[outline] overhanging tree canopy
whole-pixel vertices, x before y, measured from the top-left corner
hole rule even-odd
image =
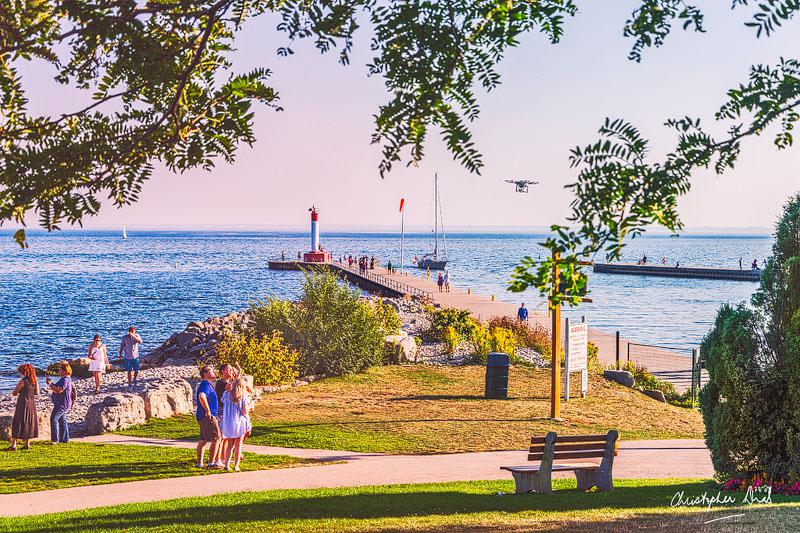
[[[523,32],[540,31],[555,43],[561,37],[565,19],[578,13],[578,0],[452,0],[448,1],[376,0],[6,0],[0,6],[0,222],[24,223],[27,212],[37,212],[41,226],[50,230],[97,213],[105,196],[118,206],[133,203],[158,162],[173,171],[212,167],[218,158],[231,162],[240,143],[253,143],[253,101],[280,110],[277,90],[268,83],[270,72],[264,67],[248,73],[232,73],[231,62],[237,32],[251,19],[269,12],[279,13],[288,44],[276,52],[288,56],[296,39],[311,39],[321,52],[337,50],[340,63],[347,64],[360,17],[367,18],[373,31],[370,41],[374,56],[367,73],[382,76],[391,97],[376,113],[373,141],[383,146],[379,172],[387,173],[398,161],[419,162],[430,126],[438,126],[451,153],[468,171],[479,172],[483,163],[468,126],[478,115],[475,88],[490,90],[500,82],[495,67]],[[761,109],[764,114],[720,142],[710,138],[693,119],[673,122],[681,138],[673,159],[659,166],[645,161],[646,141],[628,124],[611,120],[600,133],[608,139],[574,153],[573,164],[582,169],[575,189],[574,220],[582,228],[567,239],[556,238],[553,245],[581,253],[606,249],[654,221],[675,229],[681,226],[674,208],[676,196],[688,189],[688,172],[718,156],[722,167],[734,164],[741,136],[758,133],[763,126],[774,121],[784,122],[783,145],[791,144],[790,127],[797,117],[791,95],[796,93],[796,62],[787,60],[775,69],[755,68],[752,84],[721,111],[722,117],[737,121],[743,112]],[[661,45],[675,24],[703,32],[703,12],[680,0],[639,0],[622,32],[634,40],[630,57],[639,62],[646,47]],[[49,62],[57,71],[56,81],[87,91],[86,105],[51,117],[29,113],[26,80],[19,74],[20,63],[34,60]],[[755,4],[752,24],[758,35],[768,35],[800,9],[797,0],[733,1],[734,7]],[[514,286],[519,289],[543,282],[523,267]],[[589,195],[600,197],[602,205],[590,207],[584,203]],[[15,236],[22,245],[26,237],[22,230]]]

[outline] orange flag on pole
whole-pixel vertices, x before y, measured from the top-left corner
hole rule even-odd
[[[400,203],[399,211],[401,212],[403,211],[404,203],[404,198],[401,198]]]

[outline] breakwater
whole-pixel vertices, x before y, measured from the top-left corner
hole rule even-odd
[[[730,269],[714,267],[690,267],[659,265],[647,265],[624,263],[595,263],[593,267],[594,272],[606,274],[614,274],[648,276],[700,279],[759,282],[762,270],[758,269]]]

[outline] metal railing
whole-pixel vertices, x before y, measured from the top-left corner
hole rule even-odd
[[[692,390],[692,396],[695,397],[696,393],[708,380],[708,373],[703,369],[698,349],[679,348],[627,342],[627,361],[632,362],[638,366],[644,367],[652,374],[661,379],[671,382],[677,386]]]
[[[367,270],[361,270],[357,265],[351,266],[347,264],[335,261],[332,264],[338,268],[356,275],[373,283],[392,290],[399,293],[432,300],[434,295],[430,292],[410,285]]]

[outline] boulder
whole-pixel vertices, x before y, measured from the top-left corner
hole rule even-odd
[[[385,338],[385,352],[388,363],[400,364],[416,361],[417,344],[413,336],[401,335],[390,335]]]
[[[605,378],[609,379],[627,387],[634,387],[634,379],[632,373],[626,371],[610,370],[605,370],[603,374]]]
[[[0,440],[7,440],[11,438],[11,428],[13,420],[14,411],[8,411],[0,413]],[[49,414],[42,411],[38,411],[38,436],[36,440],[50,440],[50,425]]]
[[[193,408],[193,391],[191,386],[186,380],[180,379],[171,380],[165,379],[148,384],[142,396],[144,400],[144,410],[146,418],[167,418],[192,412]]]
[[[126,428],[132,426],[142,424],[146,421],[145,402],[143,398],[137,394],[123,393],[116,393],[106,396],[101,402],[90,405],[85,417],[87,433],[93,435]]]
[[[198,342],[197,335],[196,333],[188,331],[184,331],[178,335],[176,340],[178,348],[182,349],[187,347]]]
[[[651,389],[653,390],[643,390],[642,392],[646,395],[658,401],[666,403],[667,401],[665,397],[663,392],[659,390]]]

